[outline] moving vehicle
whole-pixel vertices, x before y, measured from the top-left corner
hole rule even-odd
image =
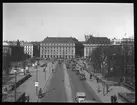
[[[83,69],[82,68],[78,71],[80,71],[80,80],[86,80],[85,73]]]
[[[76,98],[75,99],[77,103],[80,103],[85,101],[86,99],[86,94],[83,92],[77,92],[76,94]]]

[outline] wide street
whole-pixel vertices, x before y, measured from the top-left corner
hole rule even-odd
[[[70,68],[68,71],[67,69],[70,81],[71,88],[72,92],[72,96],[74,100],[76,96],[77,91],[78,92],[84,92],[86,95],[86,100],[96,100],[97,102],[101,102],[99,98],[96,96],[94,92],[85,81],[81,80],[80,79],[79,75],[76,75],[75,71],[74,73]]]
[[[57,64],[55,71],[55,73],[54,73],[51,81],[50,84],[49,89],[44,92],[45,94],[45,96],[39,101],[44,102],[68,102],[67,95],[70,93],[66,92],[65,85],[64,86],[65,82],[63,68],[63,63],[61,64]],[[96,96],[94,92],[88,85],[85,81],[81,81],[79,78],[79,76],[74,73],[76,72],[74,72],[69,69],[68,71],[67,69],[67,73],[69,77],[70,86],[72,95],[71,96],[72,101],[75,102],[76,94],[78,92],[85,92],[86,96],[86,100],[93,100],[93,99],[97,101],[97,102],[101,102],[99,98]]]
[[[65,92],[64,81],[64,77],[62,64],[57,64],[56,68],[51,81],[50,80],[50,85],[48,89],[44,91],[46,92],[44,92],[45,94],[45,96],[39,101],[42,102],[67,102],[67,100]]]

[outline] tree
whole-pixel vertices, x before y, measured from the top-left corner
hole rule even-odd
[[[101,55],[102,51],[101,53],[102,47],[101,46],[97,46],[99,47],[95,48],[90,56],[91,61],[93,65],[94,70],[97,72],[101,72],[100,68],[101,70]]]
[[[10,69],[10,67],[11,57],[9,53],[6,53],[6,55],[3,55],[3,69],[6,75],[9,75]]]

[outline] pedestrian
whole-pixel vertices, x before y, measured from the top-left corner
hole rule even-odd
[[[39,94],[40,98],[42,95],[42,89],[40,87]]]
[[[28,96],[30,95],[26,94],[26,102],[29,102],[30,97]]]
[[[114,99],[113,95],[109,98],[111,98],[111,102],[112,104]]]
[[[114,103],[117,103],[117,97],[114,93],[114,97],[113,95],[114,99]]]
[[[98,78],[96,79],[97,83],[99,83],[99,79]]]
[[[92,79],[92,74],[90,74],[90,79]]]

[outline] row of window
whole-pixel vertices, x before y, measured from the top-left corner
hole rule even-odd
[[[42,49],[40,50],[51,51],[73,51],[73,49]]]
[[[52,54],[57,55],[59,54],[60,55],[72,55],[74,53],[63,53],[65,54],[59,53],[42,53],[40,54],[47,55],[54,55]]]
[[[46,58],[52,58],[50,57],[56,58],[54,57],[58,58],[62,57],[69,58],[74,58],[74,56],[73,55],[69,55],[68,57],[68,55],[66,56],[58,55],[60,56],[50,55],[41,55],[41,57]]]
[[[73,49],[73,47],[59,47],[61,48],[57,47],[41,47],[41,49],[59,49],[57,50],[62,49]]]
[[[40,45],[60,45],[58,46],[63,45],[63,46],[66,45],[74,45],[76,44],[68,43],[43,43]]]
[[[30,55],[34,53],[28,52],[23,52]]]
[[[63,56],[73,55],[75,54],[63,54],[65,55],[61,54],[40,54],[43,55],[49,55],[53,56],[51,55],[60,56],[60,55]]]
[[[53,53],[51,52],[60,53],[73,52],[71,53],[75,52],[73,50],[69,51],[71,50],[67,51],[61,51],[57,50],[59,51],[51,50],[41,50],[41,52],[47,52],[51,53],[49,52]]]
[[[98,44],[107,44],[111,41],[101,41],[93,40],[89,42],[91,43],[95,44],[93,43]]]
[[[24,51],[34,51],[31,49],[24,49]]]
[[[33,48],[33,46],[24,46],[24,48]]]
[[[65,51],[57,50],[41,50],[41,52],[73,52],[73,50],[63,50]]]

